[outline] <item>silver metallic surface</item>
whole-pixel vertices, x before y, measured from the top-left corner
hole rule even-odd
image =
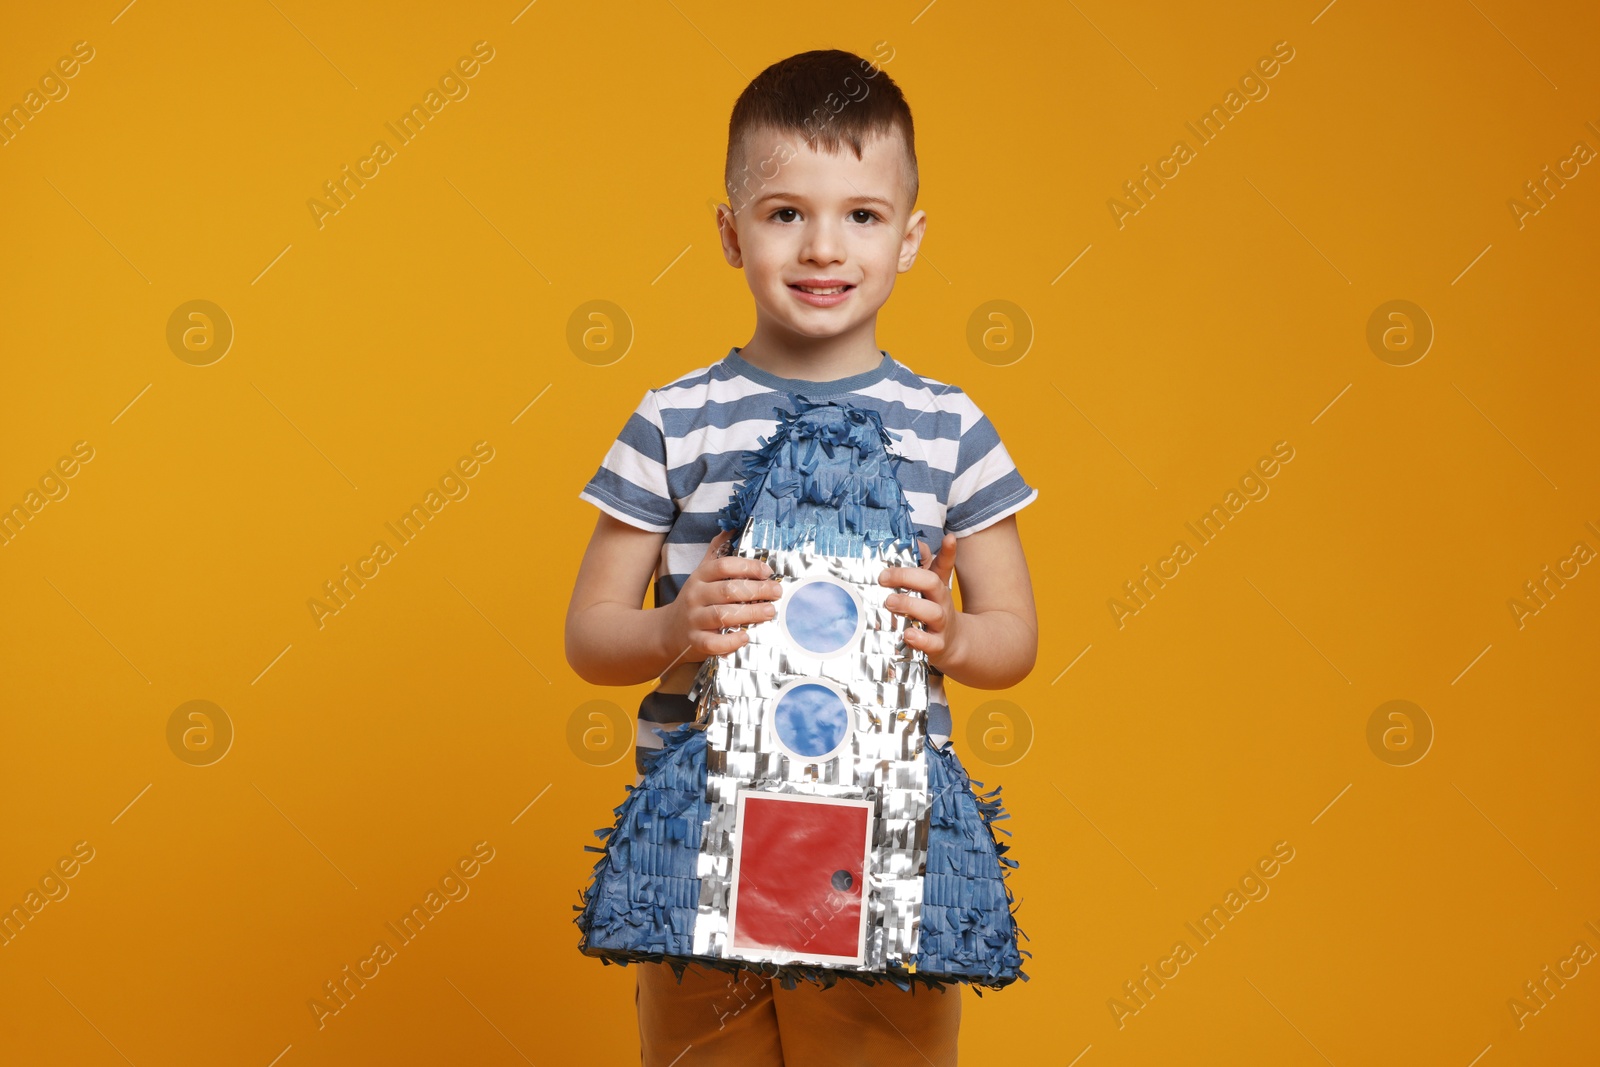
[[[824,556],[803,545],[795,549],[751,547],[746,536],[734,554],[767,562],[785,587],[776,618],[748,626],[749,642],[730,654],[705,660],[690,692],[708,735],[706,800],[709,806],[698,863],[701,893],[694,933],[694,954],[875,972],[908,968],[917,951],[928,840],[927,769],[923,751],[929,697],[927,660],[921,651],[899,645],[902,632],[914,623],[884,607],[885,599],[897,591],[876,581],[885,567],[918,567],[915,552],[892,548],[860,558]],[[867,800],[872,803],[872,836],[865,876],[866,941],[863,962],[858,965],[808,957],[801,951],[733,949],[729,942],[729,904],[735,851],[737,799],[741,790]],[[786,754],[779,743],[772,713],[776,694],[785,684],[806,679],[827,679],[845,695],[853,722],[843,748],[831,758],[811,762]],[[844,654],[818,657],[793,643],[783,627],[784,607],[801,581],[820,576],[834,578],[857,594],[866,624]]]

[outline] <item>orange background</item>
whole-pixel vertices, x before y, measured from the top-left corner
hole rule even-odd
[[[1032,981],[965,1002],[964,1053],[1032,1063],[1571,1064],[1594,1061],[1600,984],[1592,962],[1519,1028],[1507,1002],[1583,943],[1600,952],[1600,851],[1595,850],[1595,645],[1600,579],[1588,565],[1521,627],[1507,603],[1581,541],[1600,550],[1593,346],[1600,178],[1588,164],[1521,226],[1506,202],[1582,142],[1600,150],[1593,6],[1508,4],[1139,6],[854,5],[835,15],[722,3],[326,6],[291,0],[219,10],[113,2],[12,12],[0,44],[0,101],[19,101],[81,39],[95,55],[0,153],[9,253],[0,263],[6,416],[0,423],[0,504],[19,503],[79,440],[94,454],[0,553],[2,903],[19,902],[81,840],[94,854],[0,953],[0,1060],[86,1064],[635,1063],[631,973],[578,956],[571,912],[594,856],[582,851],[631,780],[626,722],[642,693],[582,685],[562,658],[565,601],[596,512],[575,497],[640,395],[749,339],[753,305],[713,233],[729,109],[748,79],[784,55],[821,46],[879,55],[914,107],[928,241],[881,317],[880,347],[976,397],[1041,497],[1019,516],[1043,619],[1038,669],[1008,694],[952,688],[959,746],[977,778],[1006,787]],[[1107,605],[1280,440],[1295,450],[1269,487],[1120,629]],[[480,440],[494,451],[456,499],[320,629],[306,606]],[[310,1002],[481,841],[494,854],[426,929],[319,1030]],[[1282,40],[1295,57],[1124,226],[1106,206]],[[1366,341],[1373,310],[1399,298],[1421,307],[1437,335],[1420,362],[1391,366]],[[196,367],[168,347],[168,319],[196,298],[217,304],[236,333],[223,359]],[[398,147],[385,129],[480,40],[494,53],[413,143]],[[1282,840],[1295,855],[1209,946],[1185,931]],[[625,354],[569,347],[568,319],[589,300],[613,301],[634,334]],[[1026,355],[968,346],[969,319],[989,300],[1011,301],[1032,326]],[[382,137],[396,155],[320,229],[306,203]],[[196,767],[206,736],[168,741],[174,711],[196,699],[218,706],[235,733],[223,759]],[[1120,1027],[1108,1002],[1183,938],[1196,957]],[[1435,736],[1409,766],[1402,732],[1369,746],[1368,720],[1391,699],[1417,705]],[[626,710],[614,735],[574,712],[597,699]]]

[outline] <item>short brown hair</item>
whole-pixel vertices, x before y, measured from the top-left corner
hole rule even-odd
[[[754,173],[742,157],[745,137],[758,129],[797,133],[811,148],[836,154],[846,143],[860,160],[864,143],[899,130],[904,140],[911,205],[915,203],[919,185],[911,110],[898,86],[876,63],[846,51],[832,49],[803,52],[771,64],[751,81],[735,103],[730,120],[724,183],[732,202],[743,174],[743,184],[773,176]]]

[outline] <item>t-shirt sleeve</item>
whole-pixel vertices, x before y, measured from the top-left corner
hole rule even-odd
[[[579,493],[580,497],[623,522],[653,532],[668,532],[678,512],[668,489],[666,439],[655,392],[648,390],[639,405],[626,421],[596,473]]]
[[[1039,492],[1023,479],[987,415],[972,405],[966,416],[972,420],[962,433],[958,448],[957,462],[946,511],[946,529],[960,537],[974,533],[1018,511],[1036,499]]]

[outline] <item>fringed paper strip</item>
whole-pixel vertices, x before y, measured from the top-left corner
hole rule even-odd
[[[948,741],[937,747],[927,742],[930,798],[929,852],[917,969],[882,973],[690,956],[700,879],[693,874],[704,810],[706,734],[688,725],[662,733],[664,748],[646,754],[648,786],[631,787],[614,826],[594,832],[607,843],[597,863],[574,920],[581,930],[580,949],[609,963],[668,962],[678,974],[689,963],[734,974],[748,971],[791,988],[800,980],[828,987],[843,977],[870,985],[885,981],[907,990],[918,984],[933,988],[958,983],[997,989],[1028,976],[1023,973],[1015,906],[1006,878],[1017,865],[995,834],[1008,832],[993,825],[1006,819],[998,789],[979,795]]]
[[[606,843],[605,848],[585,847],[601,853],[575,920],[583,934],[579,947],[586,953],[615,958],[614,953],[638,959],[638,954],[686,956],[692,954],[692,933],[699,902],[700,880],[695,871],[706,810],[706,736],[703,730],[684,727],[662,732],[663,748],[645,753],[646,784],[628,787],[628,797],[613,811],[617,818],[613,826],[594,833]]]
[[[999,988],[1018,978],[1027,981],[1017,940],[1024,936],[1015,923],[1015,901],[1006,880],[1018,863],[1004,854],[1010,849],[995,834],[1010,832],[994,825],[1006,818],[998,787],[987,793],[975,793],[975,783],[963,768],[949,740],[938,746],[927,743],[930,804],[928,865],[925,873],[918,969],[962,979],[979,986]]]
[[[910,508],[897,474],[902,459],[887,449],[899,436],[886,429],[878,412],[831,401],[811,402],[791,392],[792,413],[779,412],[779,425],[770,437],[759,438],[760,447],[745,453],[739,470],[743,483],[717,517],[720,529],[734,530],[737,543],[748,525],[756,547],[790,549],[801,543],[813,543],[818,553],[843,556],[864,556],[866,546],[880,548],[891,543],[915,553],[916,539]]]

